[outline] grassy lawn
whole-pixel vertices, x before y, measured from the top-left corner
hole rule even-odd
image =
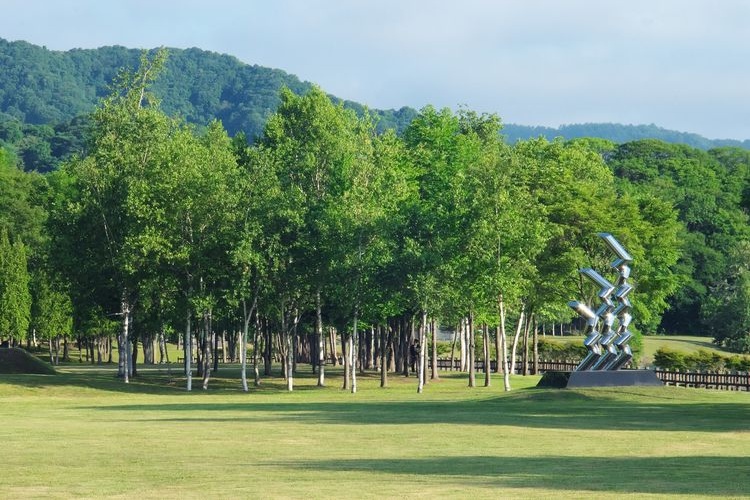
[[[466,375],[443,373],[442,380],[429,383],[424,394],[417,395],[415,378],[391,377],[389,389],[379,389],[376,375],[361,377],[357,395],[340,390],[341,372],[329,369],[328,388],[317,388],[307,366],[297,379],[296,392],[286,393],[281,378],[269,379],[246,395],[240,391],[237,366],[223,366],[207,391],[184,392],[184,381],[176,368],[143,369],[129,386],[113,378],[113,368],[67,365],[56,375],[0,375],[0,439],[3,456],[0,472],[0,498],[60,498],[81,497],[138,498],[335,498],[345,495],[357,498],[631,498],[740,497],[750,495],[750,394],[678,388],[558,390],[534,389],[537,377],[514,377],[512,393],[502,393],[502,381],[495,378],[493,388],[466,388]]]

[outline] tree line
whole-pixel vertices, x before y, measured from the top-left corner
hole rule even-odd
[[[518,343],[534,346],[539,324],[571,321],[567,301],[573,298],[595,299],[596,290],[579,278],[578,268],[606,269],[612,259],[595,233],[612,231],[634,257],[634,314],[636,327],[647,334],[685,324],[709,329],[719,341],[741,350],[748,333],[743,312],[747,238],[746,197],[748,154],[735,148],[704,152],[651,140],[617,146],[604,140],[549,141],[540,138],[509,145],[502,141],[498,116],[425,107],[401,134],[378,131],[373,116],[349,110],[316,87],[301,95],[283,88],[278,109],[268,119],[261,137],[251,143],[243,133],[231,137],[218,120],[199,130],[163,112],[150,89],[165,63],[166,51],[143,57],[138,71],[122,72],[91,117],[86,152],[45,175],[20,171],[7,153],[0,157],[0,222],[3,251],[0,274],[0,335],[15,342],[46,338],[54,355],[62,337],[74,335],[97,360],[111,348],[107,343],[117,331],[118,372],[126,382],[136,371],[139,342],[146,361],[154,359],[153,347],[178,338],[183,348],[187,388],[192,388],[193,350],[198,353],[197,374],[206,388],[220,355],[219,342],[227,331],[230,351],[239,353],[243,387],[247,390],[246,365],[252,366],[255,384],[277,359],[291,391],[297,361],[309,361],[324,386],[326,361],[337,361],[340,342],[346,388],[356,391],[357,370],[377,367],[386,386],[388,373],[417,371],[420,391],[426,378],[428,358],[435,364],[437,325],[455,326],[465,340],[470,385],[475,385],[474,358],[495,355],[506,382]]]

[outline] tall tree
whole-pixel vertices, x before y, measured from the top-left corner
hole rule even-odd
[[[127,384],[132,373],[131,343],[129,338],[133,309],[138,297],[139,283],[149,263],[143,259],[142,244],[145,236],[141,233],[143,217],[131,195],[139,183],[146,183],[158,166],[157,159],[169,127],[169,120],[159,111],[155,101],[147,89],[164,64],[167,52],[159,51],[153,57],[143,54],[139,69],[134,72],[123,71],[114,85],[111,93],[94,113],[90,154],[85,158],[72,161],[66,168],[76,184],[75,191],[79,198],[68,203],[69,218],[67,238],[70,248],[77,246],[74,242],[78,234],[93,232],[96,236],[84,239],[78,247],[78,267],[91,270],[88,276],[96,275],[98,283],[94,289],[105,291],[96,295],[109,299],[103,305],[110,314],[115,313],[110,309],[117,296],[122,329],[119,338],[120,355],[119,372]],[[79,281],[78,286],[87,286]]]
[[[11,344],[16,345],[26,339],[30,322],[32,300],[29,286],[30,278],[27,265],[26,248],[20,240],[10,243],[7,230],[3,229],[0,232],[0,335],[10,340]]]
[[[366,155],[354,113],[334,104],[319,88],[314,87],[305,96],[299,96],[286,89],[281,90],[281,103],[276,113],[269,119],[262,144],[276,156],[275,164],[281,167],[279,175],[281,189],[288,201],[287,226],[282,243],[288,253],[285,266],[284,281],[281,317],[286,325],[294,325],[297,312],[304,303],[315,303],[316,318],[320,318],[326,300],[325,293],[331,279],[332,256],[337,242],[336,229],[330,217],[334,205],[343,197],[346,187],[346,173]],[[322,353],[325,349],[321,320],[316,320],[316,336],[317,352]],[[318,385],[325,385],[324,363],[318,358]]]

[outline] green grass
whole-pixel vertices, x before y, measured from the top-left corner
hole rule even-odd
[[[297,391],[286,393],[282,379],[268,379],[247,394],[240,391],[237,366],[222,367],[207,391],[185,392],[182,376],[175,368],[144,369],[128,386],[115,378],[113,367],[61,366],[59,375],[0,375],[0,440],[3,452],[0,498],[102,498],[336,498],[345,495],[356,498],[631,498],[738,497],[750,495],[750,422],[750,394],[679,388],[556,390],[534,389],[538,377],[513,377],[514,391],[504,394],[499,378],[491,388],[466,388],[466,375],[443,373],[441,380],[429,383],[423,395],[417,395],[415,378],[391,377],[389,389],[379,389],[377,376],[360,377],[357,395],[340,390],[341,371],[328,369],[328,388],[317,388],[307,366],[297,379]]]

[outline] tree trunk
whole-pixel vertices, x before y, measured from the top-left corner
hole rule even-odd
[[[299,353],[299,339],[297,325],[296,320],[292,329],[292,350],[291,354],[292,364],[292,373],[296,375],[297,369],[297,364]],[[295,310],[295,316],[297,314]]]
[[[254,380],[254,384],[256,387],[260,385],[259,365],[260,341],[262,337],[261,332],[261,322],[257,308],[256,307],[255,318],[255,327],[253,335],[253,362]],[[246,348],[243,355],[246,356]]]
[[[460,372],[468,372],[469,366],[468,341],[469,331],[467,318],[462,318],[461,323],[461,329],[460,333],[461,343],[461,355]]]
[[[351,380],[351,393],[357,393],[357,362],[359,357],[358,354],[358,310],[355,306],[353,322],[353,332],[350,338],[350,348],[351,364],[350,368]]]
[[[138,337],[131,334],[132,348],[129,344],[128,358],[129,356],[129,363],[130,377],[137,376],[137,370],[138,348]],[[132,316],[130,322],[132,325]]]
[[[318,349],[318,376],[317,387],[325,387],[325,340],[323,332],[321,293],[319,286],[316,291],[316,338]]]
[[[368,369],[372,369],[374,364],[374,354],[375,330],[376,326],[371,325],[370,329],[366,333],[366,340],[365,351],[364,353],[366,362],[364,368]]]
[[[380,362],[381,378],[380,387],[387,387],[388,383],[387,374],[387,358],[389,338],[392,334],[392,330],[389,326],[383,325],[380,328]],[[386,331],[387,328],[388,334]]]
[[[510,373],[508,365],[507,352],[507,346],[505,326],[505,310],[503,296],[501,293],[498,298],[499,320],[498,332],[497,334],[500,339],[500,347],[498,350],[498,367],[502,362],[502,369],[504,385],[504,389],[506,392],[511,390],[510,381]]]
[[[343,389],[346,390],[350,389],[350,371],[351,367],[350,362],[350,353],[348,335],[343,331],[341,335],[342,351],[342,356],[344,368],[344,378]]]
[[[403,323],[400,336],[402,343],[401,347],[403,362],[403,374],[406,378],[410,376],[410,369],[413,373],[415,366],[412,364],[416,362],[416,356],[412,354],[411,349],[415,342],[414,319],[412,318],[407,325]],[[401,320],[405,323],[408,319],[404,318]]]
[[[531,311],[527,312],[527,317],[524,329],[523,338],[523,375],[525,376],[529,375],[529,335],[531,320],[533,317]]]
[[[336,334],[336,329],[332,327],[329,330],[329,335],[328,335],[330,347],[330,353],[333,366],[338,366],[339,362],[338,351],[337,347]]]
[[[129,383],[129,376],[132,369],[130,365],[131,361],[129,354],[129,348],[130,344],[128,340],[129,331],[130,309],[129,303],[126,297],[127,295],[126,291],[123,291],[122,295],[121,304],[122,326],[120,355],[123,379],[125,383]]]
[[[264,348],[264,375],[269,377],[272,373],[272,366],[273,342],[272,333],[269,324],[268,318],[264,318],[263,326]]]
[[[516,328],[512,344],[511,353],[511,363],[510,374],[516,374],[516,369],[517,349],[519,337],[523,327],[524,322],[524,318],[525,312],[523,304],[521,310],[518,320],[517,328]]]
[[[164,331],[164,326],[163,322],[158,335],[159,359],[159,364],[163,364],[165,362],[166,354],[166,347]]]
[[[48,347],[49,347],[49,352],[50,364],[55,365],[55,359],[53,353],[53,341],[54,343],[52,336],[50,336]]]
[[[243,326],[240,341],[240,352],[241,374],[241,382],[243,391],[248,392],[247,376],[246,372],[247,368],[247,341],[249,329],[249,325],[252,317],[252,308],[249,312],[247,309],[247,304],[245,299],[242,300],[243,310]],[[254,357],[257,350],[254,349]]]
[[[538,335],[536,317],[534,316],[532,320],[533,322],[533,374],[537,375],[539,372],[539,362],[538,339]]]
[[[437,329],[435,320],[433,319],[431,322],[431,343],[432,341],[431,350],[431,379],[436,380],[440,378],[438,373],[437,352]]]
[[[145,334],[143,340],[143,363],[153,365],[155,361],[154,344],[154,334]]]
[[[426,339],[427,319],[427,312],[423,310],[421,321],[419,328],[419,337],[420,341],[417,349],[418,355],[417,363],[418,385],[417,391],[420,395],[423,391],[425,382],[425,351],[424,340]]]
[[[490,339],[488,326],[485,322],[482,327],[483,331],[484,370],[485,378],[484,386],[489,387],[491,383],[491,371],[490,348]]]
[[[222,330],[221,338],[222,356],[222,361],[226,364],[228,360],[227,355],[228,348],[227,343],[227,334],[226,330]]]
[[[192,349],[191,312],[189,307],[186,314],[186,324],[183,344],[184,352],[184,370],[186,377],[186,391],[192,391]]]
[[[475,341],[474,322],[473,311],[470,311],[468,318],[468,357],[469,381],[468,386],[473,388],[476,385],[475,380],[476,371],[475,354]]]
[[[454,330],[452,342],[451,352],[450,359],[450,365],[449,370],[452,371],[454,370],[455,360],[455,352],[456,346],[458,339],[458,334],[460,329],[461,328],[457,326],[455,330]]]

